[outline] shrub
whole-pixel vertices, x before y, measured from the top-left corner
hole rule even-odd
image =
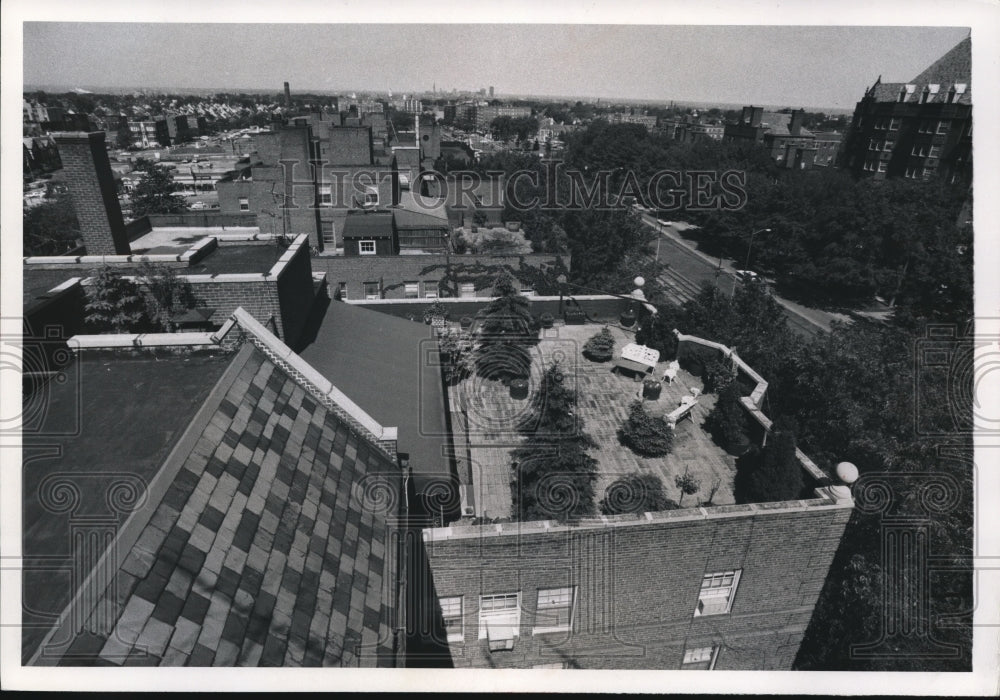
[[[620,442],[631,449],[637,454],[644,457],[660,457],[671,453],[673,442],[673,431],[664,419],[651,416],[646,412],[641,401],[634,401],[630,406],[629,415],[618,432]]]
[[[719,391],[717,401],[713,409],[706,418],[704,425],[705,429],[710,433],[715,441],[729,451],[735,451],[745,440],[744,431],[746,424],[743,408],[740,404],[740,391],[738,383],[731,381]]]
[[[682,475],[675,476],[675,485],[680,490],[681,494],[679,501],[679,505],[683,503],[683,497],[686,495],[692,495],[696,493],[700,490],[700,480],[692,476],[687,471]]]
[[[85,307],[86,313],[86,321],[102,333],[117,333],[142,332],[148,324],[145,312],[145,304],[138,286],[131,280],[123,277],[121,273],[105,265],[94,275],[91,284],[86,288],[87,300]]]
[[[446,383],[455,384],[471,375],[475,367],[475,362],[472,350],[472,343],[467,334],[449,332],[439,338],[439,349],[441,353],[442,368]]]
[[[440,300],[437,300],[423,311],[423,316],[425,323],[430,323],[431,319],[436,318],[448,318],[447,308],[445,306]]]
[[[174,332],[176,328],[173,318],[181,312],[195,307],[195,300],[190,283],[179,278],[172,268],[145,262],[139,268],[140,277],[148,292],[145,298],[147,315],[151,322],[164,332]]]
[[[594,362],[604,362],[612,360],[615,343],[615,339],[606,325],[601,331],[590,338],[585,344],[583,348],[583,355]]]
[[[656,474],[635,472],[619,478],[606,489],[604,497],[600,503],[600,510],[602,514],[608,515],[651,512],[676,509],[678,504],[666,496],[662,482]]]
[[[485,310],[481,331],[477,365],[482,376],[505,381],[528,376],[531,358],[529,348],[537,342],[537,328],[530,311],[530,301],[518,292],[511,276],[505,273],[497,281],[494,292],[496,296]]]
[[[717,358],[706,363],[701,377],[703,382],[705,393],[717,393],[736,378],[736,368],[731,359],[725,358]]]

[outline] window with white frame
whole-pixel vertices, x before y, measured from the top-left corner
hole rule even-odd
[[[362,255],[374,255],[376,251],[376,244],[374,240],[360,240],[359,243],[359,253]]]
[[[335,225],[333,221],[321,221],[321,229],[323,244],[331,246],[335,246],[336,242]]]
[[[239,201],[239,211],[249,211],[250,209],[249,202],[249,198],[245,197],[240,197],[238,201]]]
[[[378,282],[364,282],[364,295],[366,300],[376,300],[381,298],[380,290],[380,286]]]
[[[519,636],[520,616],[521,612],[520,603],[520,592],[480,596],[479,607],[479,629],[478,638],[499,642]]]
[[[941,151],[941,147],[936,145],[931,145],[929,152],[928,157],[935,158],[940,157]]]
[[[684,670],[712,670],[715,666],[719,649],[718,645],[698,648],[686,649],[684,655],[681,668]]]
[[[456,596],[452,597],[445,597],[439,598],[447,639],[450,642],[459,642],[464,641],[463,616],[463,600],[462,596]]]
[[[891,118],[889,124],[889,129],[890,131],[894,130],[898,130],[900,126],[900,118]]]
[[[419,282],[404,282],[404,298],[410,299],[414,299],[419,298]]]
[[[538,594],[533,634],[571,631],[574,608],[575,587],[565,587],[550,589],[539,589]]]
[[[472,298],[476,296],[475,284],[470,282],[466,283],[460,283],[459,293],[461,298]]]
[[[332,206],[333,202],[332,185],[319,185],[320,205],[327,207]]]
[[[893,150],[894,146],[894,141],[885,141],[884,144],[883,151],[886,152],[890,152]]]
[[[423,298],[438,298],[438,284],[437,280],[432,282],[423,282]]]
[[[565,662],[558,662],[554,663],[548,663],[538,664],[532,665],[531,669],[565,669],[566,667]]]
[[[939,121],[937,125],[936,134],[944,134],[948,133],[949,127],[949,121]]]
[[[696,616],[726,614],[730,612],[742,570],[731,570],[704,575],[699,595],[698,603],[694,615]]]
[[[340,297],[342,300],[346,300],[349,298],[348,295],[347,283],[341,281],[339,284]]]
[[[885,173],[887,170],[887,161],[880,161],[878,165],[878,167],[877,172],[881,173]]]

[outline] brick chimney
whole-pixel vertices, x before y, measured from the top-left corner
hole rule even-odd
[[[105,131],[90,132],[64,132],[52,134],[56,142],[82,235],[89,255],[130,255],[131,250],[116,190],[113,174],[105,147]]]
[[[764,111],[762,107],[750,107],[751,111],[750,126],[755,127],[759,127],[761,124]]]
[[[788,129],[791,136],[798,136],[800,135],[804,118],[804,109],[800,109],[792,111]]]

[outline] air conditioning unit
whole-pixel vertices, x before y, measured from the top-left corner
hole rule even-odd
[[[514,645],[514,626],[499,624],[499,625],[487,624],[487,638],[490,652],[497,651],[512,650]]]
[[[713,597],[699,600],[698,609],[701,615],[721,614],[726,612],[728,605],[728,600],[724,597]]]

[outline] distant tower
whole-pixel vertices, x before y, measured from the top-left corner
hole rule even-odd
[[[492,99],[494,96],[494,88],[495,87],[491,86],[489,88],[489,97]]]
[[[286,106],[290,106],[291,102],[289,81],[284,82],[284,98]]]

